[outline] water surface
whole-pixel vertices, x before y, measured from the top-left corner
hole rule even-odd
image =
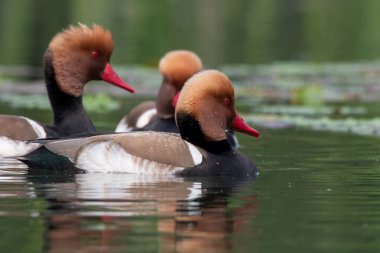
[[[380,123],[379,102],[378,63],[341,65],[283,64],[265,66],[225,67],[235,86],[239,111],[262,132],[258,140],[238,134],[242,151],[257,163],[260,173],[256,178],[207,177],[203,178],[152,177],[123,174],[54,174],[33,172],[10,160],[0,160],[0,250],[6,252],[269,252],[375,252],[380,251],[379,172],[379,144]],[[160,81],[159,74],[133,68],[132,82],[148,97],[134,97],[120,93],[118,97],[107,95],[113,91],[94,95],[91,89],[100,86],[87,84],[85,106],[98,129],[102,131],[112,130],[120,118],[136,104],[153,96]],[[16,84],[6,78],[0,88],[3,92],[0,96],[0,109],[2,113],[24,115],[43,122],[50,122],[51,114],[46,96],[37,92],[35,86],[43,89],[42,80],[38,83]],[[13,95],[15,86],[29,92]]]
[[[1,248],[6,252],[65,252],[195,252],[375,252],[380,246],[378,236],[380,229],[378,201],[379,193],[377,188],[379,179],[378,138],[292,129],[278,130],[264,130],[260,141],[240,137],[243,152],[255,160],[260,170],[260,175],[256,178],[239,179],[218,177],[185,179],[179,178],[156,178],[124,174],[82,174],[74,175],[36,174],[2,161],[0,181],[0,231],[2,235]]]

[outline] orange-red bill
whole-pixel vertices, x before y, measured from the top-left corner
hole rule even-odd
[[[121,78],[118,75],[112,68],[110,64],[108,62],[103,72],[100,76],[103,80],[109,83],[119,87],[128,91],[132,93],[136,92],[135,91],[134,89]]]
[[[260,136],[260,133],[256,130],[251,127],[241,118],[239,114],[236,114],[236,116],[233,122],[231,127],[233,131],[234,130],[243,133],[253,136],[257,138]]]

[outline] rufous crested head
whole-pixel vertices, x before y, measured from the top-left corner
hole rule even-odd
[[[77,26],[72,26],[53,37],[45,54],[45,60],[50,57],[54,69],[55,75],[59,88],[66,93],[77,97],[82,95],[84,84],[91,80],[97,80],[102,79],[101,75],[104,71],[112,53],[113,47],[112,35],[109,31],[100,26],[95,24],[90,27],[79,23]]]
[[[165,54],[161,59],[159,63],[159,69],[162,75],[172,82],[180,90],[186,81],[193,75],[201,70],[203,66],[200,58],[194,53],[190,51],[186,50],[174,50]]]
[[[211,140],[218,141],[226,138],[225,132],[231,125],[236,113],[234,104],[235,104],[234,90],[228,77],[222,72],[215,70],[206,70],[198,73],[191,77],[185,84],[179,96],[179,97],[176,109],[176,113],[184,113],[191,116],[198,121],[205,136]]]
[[[67,53],[67,51],[86,50],[91,51],[89,52],[95,51],[107,58],[108,61],[112,53],[113,47],[113,43],[112,36],[111,32],[107,30],[101,26],[94,24],[90,27],[86,25],[80,23],[76,26],[71,26],[63,31],[54,36],[49,45],[49,49],[53,50],[57,54],[63,53]]]
[[[205,138],[214,141],[218,141],[226,139],[225,130],[232,128],[233,129],[258,138],[259,133],[248,125],[244,121],[238,114],[235,108],[235,98],[233,86],[229,78],[222,72],[215,70],[206,70],[198,73],[191,77],[185,84],[179,96],[176,109],[176,119],[177,121],[179,116],[187,115],[195,119],[199,124]]]
[[[179,96],[177,104],[177,108],[191,114],[197,114],[197,110],[199,110],[199,102],[205,100],[214,100],[215,102],[226,103],[229,107],[234,108],[234,90],[231,83],[230,79],[223,73],[219,71],[215,70],[204,70],[193,76],[186,82]]]

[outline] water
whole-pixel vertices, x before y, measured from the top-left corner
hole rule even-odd
[[[2,161],[0,173],[0,232],[2,236],[0,246],[3,252],[103,252],[299,252],[375,252],[380,249],[379,233],[380,229],[378,180],[380,179],[377,138],[297,129],[262,129],[262,138],[258,141],[238,135],[242,145],[241,150],[255,160],[261,172],[257,179],[209,178],[198,178],[190,179],[140,176],[123,174],[84,174],[72,175],[36,174]]]
[[[376,252],[380,250],[380,224],[378,183],[380,179],[379,166],[379,112],[380,84],[377,79],[379,63],[333,65],[281,64],[255,67],[239,66],[224,68],[235,84],[239,111],[262,132],[259,140],[238,134],[242,152],[250,156],[257,164],[260,174],[257,178],[236,179],[230,178],[156,178],[124,174],[86,174],[68,175],[35,173],[10,160],[0,160],[0,250],[6,252],[249,252]],[[156,92],[160,80],[158,72],[151,73],[145,69],[132,69],[135,80],[131,81],[138,89],[149,96],[134,97],[130,95],[112,97],[106,94],[94,95],[92,91],[106,86],[93,84],[86,86],[86,107],[99,130],[112,130],[122,116],[140,101],[148,99]],[[5,79],[0,97],[0,108],[3,113],[24,115],[43,122],[50,122],[51,115],[46,97],[38,93],[32,84],[18,83],[16,87],[32,91],[32,95],[23,93],[16,96],[7,93],[16,84]],[[128,73],[121,72],[123,76],[130,77]]]

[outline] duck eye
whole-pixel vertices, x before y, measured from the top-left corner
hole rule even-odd
[[[230,106],[231,104],[231,99],[227,97],[226,96],[223,100],[223,102],[226,106]]]
[[[95,50],[93,50],[92,52],[91,50],[91,55],[93,59],[97,60],[99,57],[99,52]]]

